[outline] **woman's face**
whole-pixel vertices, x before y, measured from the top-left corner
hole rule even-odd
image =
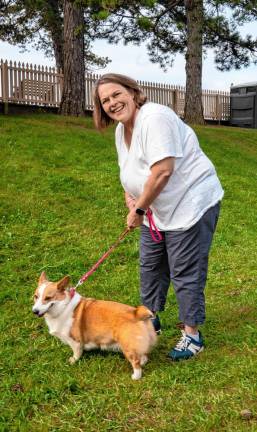
[[[125,125],[133,124],[137,112],[137,108],[134,99],[134,94],[121,85],[114,83],[107,83],[105,84],[101,84],[98,88],[98,93],[101,103],[103,109],[108,116],[115,121],[119,121]]]

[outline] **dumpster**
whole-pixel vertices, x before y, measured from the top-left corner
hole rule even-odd
[[[236,126],[242,127],[257,128],[257,82],[252,82],[239,85],[232,85],[230,89],[230,124]]]

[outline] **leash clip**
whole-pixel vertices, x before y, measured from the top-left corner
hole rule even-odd
[[[75,290],[80,286],[83,284],[83,280],[82,282],[81,279],[80,279],[74,288]]]

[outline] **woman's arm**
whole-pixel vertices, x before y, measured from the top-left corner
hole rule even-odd
[[[130,209],[128,210],[132,210],[135,206],[135,204],[136,200],[127,192],[125,192],[125,198],[126,206]]]
[[[174,158],[168,157],[154,164],[151,168],[151,174],[145,183],[143,192],[136,202],[136,208],[140,208],[147,209],[167,184],[169,179],[172,174],[174,167]]]
[[[135,212],[136,208],[141,208],[147,210],[151,204],[164,188],[173,172],[174,166],[174,162],[175,158],[169,157],[155,163],[151,168],[151,173],[144,186],[144,190],[140,197],[136,200],[135,205],[130,211],[127,217],[127,224],[129,228],[134,228],[141,225],[143,218]]]

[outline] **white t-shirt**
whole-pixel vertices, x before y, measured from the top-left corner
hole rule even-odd
[[[159,230],[167,231],[172,230],[186,230],[196,223],[207,210],[221,200],[224,193],[213,165],[201,149],[194,131],[188,126],[168,107],[153,103],[147,103],[140,108],[135,121],[131,144],[128,150],[124,138],[124,126],[120,122],[117,126],[115,135],[121,183],[125,191],[136,199],[142,194],[145,183],[151,173],[150,169],[153,164],[168,157],[175,157],[174,170],[165,187],[151,205],[155,224]],[[146,216],[143,223],[148,226]]]

